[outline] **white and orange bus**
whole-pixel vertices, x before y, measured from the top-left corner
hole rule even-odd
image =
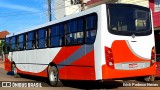
[[[148,78],[145,80],[152,80],[156,72],[155,56],[154,45],[154,34],[152,26],[152,21],[150,9],[145,7],[128,4],[103,4],[98,6],[81,12],[77,14],[71,15],[30,29],[24,32],[20,33],[14,33],[14,35],[7,36],[5,41],[6,45],[5,56],[5,70],[9,71],[13,70],[15,78],[20,74],[25,74],[46,77],[48,77],[51,85],[56,86],[59,84],[60,80],[103,80],[114,79],[144,76]]]

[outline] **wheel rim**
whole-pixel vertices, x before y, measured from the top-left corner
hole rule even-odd
[[[13,68],[13,72],[15,76],[17,73],[16,67],[14,65]]]
[[[57,76],[56,72],[52,71],[52,73],[51,71],[49,77],[51,82],[56,82],[57,80]]]

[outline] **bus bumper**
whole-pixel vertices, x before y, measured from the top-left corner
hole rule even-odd
[[[150,67],[141,69],[133,70],[119,70],[113,69],[107,66],[108,65],[103,65],[102,68],[102,78],[103,80],[108,79],[112,79],[127,78],[134,77],[145,76],[156,75],[156,63],[154,64]]]

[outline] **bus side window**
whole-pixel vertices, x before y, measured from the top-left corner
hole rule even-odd
[[[45,29],[41,29],[39,30],[38,31],[38,48],[45,48],[46,46],[46,30]]]
[[[60,46],[60,42],[59,31],[59,25],[58,24],[51,27],[51,47],[55,47]]]
[[[20,35],[19,35],[18,39],[19,37],[18,42],[19,51],[20,50],[26,49],[24,48],[25,44],[24,34]]]
[[[77,44],[83,44],[84,32],[83,28],[84,30],[83,18],[81,18],[77,20],[77,34],[76,32],[77,40]]]
[[[49,47],[50,47],[51,43],[50,44],[50,39],[51,29],[52,28],[48,27],[46,29],[46,46]]]
[[[15,51],[16,49],[16,37],[14,35],[11,40],[11,51]]]
[[[26,43],[26,49],[33,49],[33,44],[34,36],[34,32],[32,31],[33,32],[29,32],[26,37],[27,42]]]
[[[86,43],[89,44],[93,44],[95,40],[96,36],[97,28],[97,16],[95,15],[90,15],[92,16],[88,16],[86,19]]]
[[[77,21],[75,20],[71,20],[67,22],[67,26],[66,39],[66,45],[72,45],[76,44],[77,41],[75,40],[77,40],[76,35],[76,33],[75,33],[77,30]]]
[[[59,33],[60,37],[60,41],[58,42],[60,42],[60,46],[64,45],[65,41],[64,42],[65,36],[64,37],[65,32],[64,25],[63,23],[60,23],[59,27],[59,31],[60,35]]]

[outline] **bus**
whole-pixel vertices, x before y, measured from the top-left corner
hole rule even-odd
[[[144,77],[146,81],[153,81],[156,72],[154,34],[152,24],[152,17],[150,9],[140,6],[128,4],[103,4],[98,6],[88,9],[73,15],[67,16],[63,18],[41,25],[35,27],[21,32],[6,36],[5,43],[6,48],[5,53],[5,70],[14,72],[14,76],[17,77],[21,74],[33,75],[37,76],[48,77],[49,81],[52,86],[59,86],[62,80],[92,80],[97,81],[115,79],[119,79],[137,77]]]
[[[155,37],[155,45],[156,49],[155,47],[156,51],[156,65],[157,63],[156,70],[156,77],[160,77],[160,30],[156,30],[154,31]]]

